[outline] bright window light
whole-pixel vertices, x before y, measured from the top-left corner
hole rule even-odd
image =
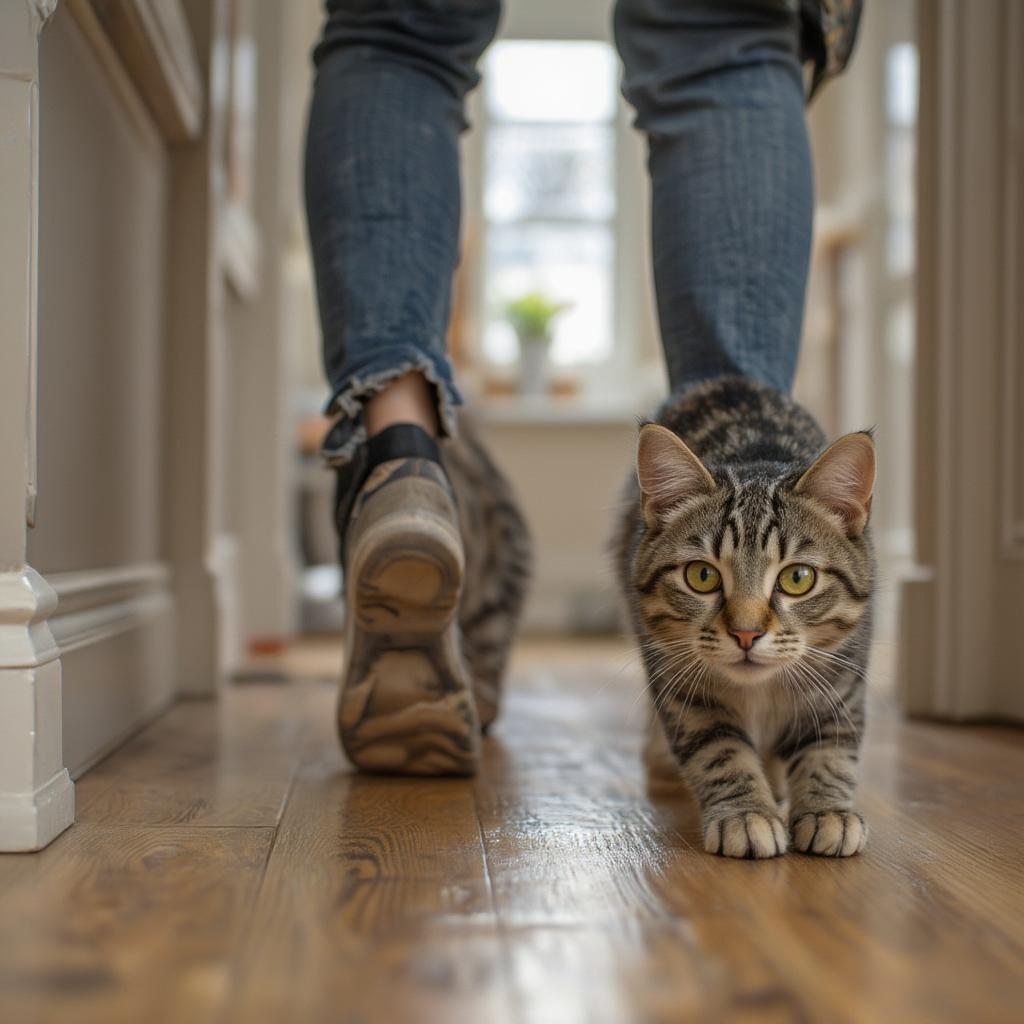
[[[486,225],[484,354],[491,363],[512,364],[518,356],[517,338],[501,314],[505,304],[535,290],[570,307],[556,322],[550,360],[561,365],[600,363],[612,351],[615,241],[615,119],[618,101],[618,65],[612,47],[600,42],[503,41],[492,48],[484,70],[488,124],[485,146],[483,202]]]
[[[891,47],[886,56],[886,102],[888,118],[891,124],[903,127],[911,127],[916,123],[918,99],[918,49],[913,43],[902,43]]]
[[[612,48],[603,42],[549,41],[502,41],[492,47],[486,62],[488,111],[491,119],[524,122],[556,122],[593,123],[611,120],[614,116],[617,99],[618,64]]]

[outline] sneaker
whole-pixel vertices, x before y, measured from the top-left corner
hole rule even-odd
[[[365,476],[349,512],[343,539],[346,597],[345,666],[338,708],[339,736],[348,758],[363,771],[417,775],[471,775],[477,770],[480,748],[480,728],[469,672],[461,651],[457,616],[466,564],[455,499],[434,439],[413,424],[398,424],[371,438],[366,447]]]

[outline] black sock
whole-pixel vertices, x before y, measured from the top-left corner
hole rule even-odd
[[[384,462],[403,457],[423,458],[440,463],[440,450],[435,438],[417,424],[403,422],[391,425],[367,440],[365,473],[369,473],[373,468]]]

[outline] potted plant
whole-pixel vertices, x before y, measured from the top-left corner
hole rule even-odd
[[[505,304],[504,315],[517,334],[520,351],[521,391],[525,394],[538,395],[546,391],[546,370],[547,354],[552,338],[552,327],[554,319],[567,308],[569,304],[556,302],[538,292],[531,292]]]

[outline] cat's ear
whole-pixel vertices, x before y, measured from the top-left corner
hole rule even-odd
[[[650,525],[664,511],[688,497],[711,493],[717,488],[714,479],[700,460],[674,432],[660,425],[648,423],[640,431],[637,450],[637,477],[643,496],[644,513]]]
[[[858,537],[866,527],[870,512],[875,474],[875,447],[871,435],[866,432],[856,432],[845,435],[832,444],[801,477],[794,489],[795,493],[812,498],[820,502],[842,518],[851,537]]]

